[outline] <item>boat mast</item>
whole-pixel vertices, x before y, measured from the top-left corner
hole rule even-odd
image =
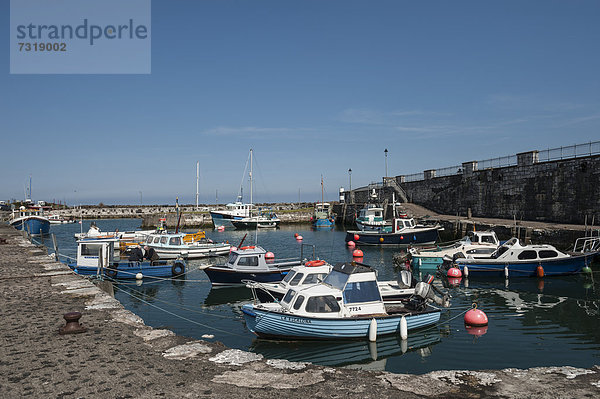
[[[252,160],[253,154],[253,149],[250,149],[250,171],[249,175],[250,185],[250,205],[254,204],[253,203],[253,158]],[[250,210],[251,213],[252,209],[252,207]]]
[[[323,179],[323,175],[321,175],[321,181],[322,195],[322,199],[321,206],[323,210],[324,208],[324,194]]]
[[[196,210],[198,210],[199,206],[199,161],[197,161],[196,174]]]

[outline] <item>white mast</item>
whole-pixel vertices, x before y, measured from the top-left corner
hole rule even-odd
[[[197,161],[196,174],[196,210],[198,210],[199,206],[199,161]]]
[[[252,156],[253,158],[253,149],[250,149],[250,172],[249,176],[250,184],[250,205],[254,204],[253,203],[253,164],[252,166],[253,161]]]

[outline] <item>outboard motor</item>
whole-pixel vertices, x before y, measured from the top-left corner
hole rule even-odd
[[[418,282],[415,287],[415,295],[424,299],[424,300],[428,300],[433,302],[440,306],[445,307],[450,307],[449,299],[448,295],[443,295],[443,297],[439,297],[434,291],[435,287],[425,282]]]

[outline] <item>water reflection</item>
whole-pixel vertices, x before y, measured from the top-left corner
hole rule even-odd
[[[432,347],[441,341],[441,334],[433,329],[428,331],[417,331],[410,334],[407,340],[401,340],[399,336],[380,337],[376,342],[369,342],[365,340],[337,341],[308,341],[304,342],[294,341],[278,341],[255,339],[249,348],[251,352],[259,353],[268,358],[283,358],[291,361],[306,362],[329,366],[346,366],[351,365],[358,368],[369,368],[368,365],[376,365],[385,369],[386,362],[381,361],[391,356],[400,356],[406,353],[421,350],[422,356],[429,356],[432,352]]]

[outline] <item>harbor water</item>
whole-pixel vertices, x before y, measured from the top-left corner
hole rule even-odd
[[[167,328],[179,335],[222,342],[227,346],[261,354],[268,358],[281,358],[293,361],[307,361],[323,365],[382,370],[397,373],[422,373],[444,369],[465,369],[469,370],[558,366],[590,367],[600,363],[600,287],[594,279],[600,269],[598,264],[592,264],[593,275],[544,278],[484,279],[463,279],[454,286],[449,286],[448,281],[437,279],[435,284],[451,294],[452,308],[443,310],[440,324],[428,329],[409,333],[408,340],[403,342],[399,336],[381,337],[374,343],[363,341],[330,341],[324,342],[274,341],[257,339],[246,327],[241,312],[241,305],[253,300],[251,290],[244,288],[211,288],[210,282],[199,266],[226,262],[225,257],[189,261],[189,272],[175,279],[144,279],[140,281],[119,282],[114,285],[116,298],[129,310],[143,318],[145,323],[155,328]],[[352,260],[352,253],[344,244],[345,230],[314,231],[307,225],[285,226],[277,230],[242,231],[228,230],[221,232],[207,230],[207,236],[216,241],[227,241],[237,246],[246,233],[245,245],[257,244],[274,253],[277,259],[299,257],[301,245],[294,237],[294,232],[303,235],[302,243],[314,245],[317,256],[332,263]],[[391,259],[398,248],[362,247],[365,263],[377,269],[379,280],[396,280],[398,274]],[[53,225],[50,232],[56,235],[60,254],[75,257],[77,248],[73,234],[89,229],[90,221],[81,224]],[[489,317],[489,327],[466,330],[462,315],[475,302]],[[138,219],[95,220],[101,231],[124,231],[138,229],[142,221]],[[44,243],[51,247],[51,241],[46,238]]]

